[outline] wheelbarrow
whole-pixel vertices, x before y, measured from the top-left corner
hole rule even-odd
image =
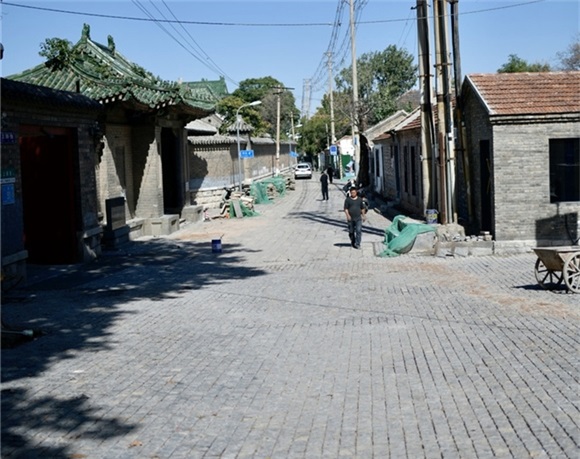
[[[564,281],[568,290],[574,293],[580,293],[580,246],[563,246],[561,247],[539,247],[533,249],[538,258],[535,265],[535,276],[539,285],[543,288],[548,289],[555,289]]]

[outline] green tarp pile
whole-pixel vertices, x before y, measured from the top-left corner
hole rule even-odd
[[[251,209],[240,201],[239,200],[239,205],[241,209],[243,217],[250,217],[257,216],[260,214],[259,213]],[[237,217],[235,208],[233,202],[229,202],[229,214],[230,218],[235,218]]]
[[[274,186],[279,196],[284,196],[286,192],[286,178],[282,176],[277,176],[279,177],[272,177],[261,180],[261,184],[262,183],[266,184],[266,186],[270,185]]]
[[[268,195],[268,189],[270,185],[274,186],[278,195],[280,196],[284,196],[286,192],[286,178],[282,177],[271,177],[259,181],[252,184],[250,188],[250,193],[254,198],[254,202],[257,204],[265,204],[271,202],[271,201]]]
[[[254,196],[254,204],[266,204],[271,202],[268,196],[267,189],[267,185],[261,182],[256,182],[251,184],[250,189],[250,193],[253,198]]]
[[[394,218],[392,223],[385,231],[385,238],[383,242],[387,247],[378,255],[382,257],[394,257],[409,252],[412,248],[418,235],[423,233],[432,232],[436,232],[435,227],[427,224],[405,221],[406,216],[399,215]]]

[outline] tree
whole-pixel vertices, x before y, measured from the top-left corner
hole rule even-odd
[[[302,127],[300,131],[301,135],[298,146],[301,152],[314,157],[319,153],[327,148],[330,140],[329,138],[330,134],[329,130],[330,120],[329,116],[319,110],[319,111],[307,120],[303,120]]]
[[[235,123],[236,114],[239,108],[248,102],[236,96],[231,95],[221,99],[216,105],[216,112],[224,117],[224,122],[222,125],[220,130],[222,134],[227,133],[228,129]],[[248,106],[240,110],[240,116],[249,124],[254,128],[253,135],[259,135],[266,131],[266,126],[262,116],[258,110],[259,106]]]
[[[41,51],[39,51],[39,55],[46,58],[46,66],[53,70],[59,70],[64,68],[71,64],[74,58],[73,45],[69,40],[56,38],[45,39],[45,42],[40,45]]]
[[[358,126],[361,131],[387,117],[396,111],[396,99],[414,86],[417,79],[417,67],[414,63],[414,57],[407,50],[397,48],[395,45],[391,45],[381,52],[371,52],[361,55],[357,60],[357,68],[359,103],[357,110]],[[336,78],[337,92],[348,95],[348,101],[352,100],[352,66],[342,70]],[[351,108],[340,102],[340,96],[336,105],[339,111],[352,112]]]
[[[549,64],[535,63],[530,64],[525,60],[520,58],[515,54],[510,54],[507,63],[503,64],[497,71],[499,73],[509,73],[532,72],[547,72],[551,71]]]
[[[328,94],[324,94],[321,105],[310,119],[302,119],[301,135],[298,146],[301,151],[313,156],[325,150],[331,143],[331,133],[330,100]],[[342,111],[335,111],[334,115],[335,133],[336,137],[339,138],[351,132],[350,113]],[[333,92],[333,97],[334,101],[340,98],[346,99],[347,95]]]
[[[278,97],[280,97],[280,128],[281,138],[287,138],[287,135],[291,130],[292,123],[296,124],[299,119],[299,111],[296,107],[294,95],[290,91],[286,90],[283,83],[271,76],[247,79],[240,83],[238,88],[231,94],[247,103],[260,99],[262,103],[259,107],[259,111],[263,119],[261,134],[265,132],[275,137],[277,129],[278,117]]]
[[[580,35],[579,33],[565,51],[557,53],[557,56],[560,62],[560,69],[564,71],[576,71],[580,70]]]

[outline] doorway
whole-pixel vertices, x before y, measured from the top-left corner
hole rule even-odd
[[[24,244],[28,254],[28,260],[33,263],[44,264],[67,264],[79,262],[76,233],[77,227],[77,194],[74,177],[78,175],[75,152],[76,140],[76,133],[73,129],[36,126],[20,126],[20,140],[19,138],[22,174],[22,189],[24,232]]]
[[[492,176],[492,169],[490,145],[490,140],[482,140],[479,145],[480,149],[480,180],[481,212],[481,231],[492,231],[492,195],[493,191]]]

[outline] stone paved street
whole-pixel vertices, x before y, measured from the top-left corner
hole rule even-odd
[[[534,254],[498,257],[440,258],[409,254],[392,259],[375,256],[389,221],[375,211],[369,214],[360,251],[350,247],[342,210],[344,195],[336,183],[330,187],[330,201],[321,201],[318,176],[296,183],[296,190],[268,205],[256,206],[260,216],[192,224],[167,238],[143,239],[88,266],[43,271],[28,288],[9,291],[3,301],[3,320],[10,325],[43,330],[44,335],[29,343],[2,351],[2,458],[333,458],[578,458],[579,452],[578,360],[580,295],[541,289],[534,280]],[[223,253],[211,253],[211,239],[222,238]]]

